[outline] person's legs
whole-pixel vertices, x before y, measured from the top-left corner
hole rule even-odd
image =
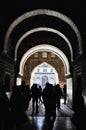
[[[58,99],[57,104],[58,111],[60,108],[60,99]]]
[[[33,97],[32,102],[32,115],[34,112],[34,106],[35,108],[34,104],[35,106],[35,101]]]
[[[66,104],[66,95],[64,95],[64,104]]]
[[[38,99],[36,99],[36,113],[38,113]]]

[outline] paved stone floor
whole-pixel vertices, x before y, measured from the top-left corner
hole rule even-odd
[[[28,121],[24,124],[22,124],[22,130],[51,130],[51,128],[49,128],[47,123],[45,119],[44,112],[44,106],[43,104],[39,104],[39,113],[37,114],[31,115],[32,111],[32,107],[30,102],[30,105],[27,111],[26,112],[26,113],[28,117]],[[53,126],[52,130],[76,130],[76,128],[74,124],[73,124],[71,120],[71,116],[73,115],[73,111],[68,107],[66,106],[68,105],[63,104],[62,100],[61,102],[61,108],[59,112],[57,109],[56,115],[57,113],[56,119]]]
[[[36,116],[32,117],[34,116],[29,116],[28,118],[28,122],[22,125],[22,130],[51,130],[51,128],[49,128],[47,122],[45,121],[45,117],[41,117],[37,116],[36,118]],[[71,123],[70,117],[56,117],[56,119],[54,123],[54,125],[52,129],[53,130],[76,130],[76,128],[72,122]]]
[[[63,103],[63,99],[61,99],[61,109],[58,111],[57,109],[56,112],[57,117],[71,117],[73,115],[73,111],[66,105]],[[44,104],[39,103],[39,113],[35,114],[37,113],[34,113],[34,116],[38,116],[43,117],[45,115],[45,111]],[[27,116],[31,116],[32,114],[32,102],[30,102],[28,109],[26,112]]]
[[[39,113],[37,114],[32,115],[32,106],[31,101],[27,111],[26,112],[27,119],[26,120],[23,124],[22,122],[20,126],[17,126],[15,124],[12,130],[76,130],[76,127],[71,120],[72,114],[73,116],[73,111],[68,107],[66,106],[68,105],[63,104],[63,101],[61,101],[61,109],[58,111],[57,109],[56,114],[56,118],[52,128],[51,129],[51,124],[48,123],[45,118],[45,111],[44,106],[43,104],[39,104]]]

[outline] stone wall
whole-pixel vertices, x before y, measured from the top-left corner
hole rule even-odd
[[[74,87],[73,85],[74,89],[74,91],[77,86],[78,83],[81,87],[82,89],[82,95],[84,98],[85,104],[86,106],[86,56],[85,55],[81,55],[81,56],[77,58],[73,64],[73,79]],[[78,81],[78,79],[79,79],[79,80]]]

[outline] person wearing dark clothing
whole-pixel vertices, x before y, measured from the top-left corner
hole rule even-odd
[[[29,106],[29,102],[31,101],[31,91],[29,87],[29,85],[25,85],[25,81],[22,81],[22,84],[20,85],[22,92],[26,98],[26,110],[27,110]]]
[[[39,103],[43,104],[41,103],[43,103],[42,96],[42,89],[40,85],[38,86],[39,92]]]
[[[38,112],[38,103],[39,93],[39,89],[37,88],[37,84],[34,83],[31,88],[31,92],[32,96],[31,95],[32,99],[32,107],[33,111],[32,109],[32,114],[34,114],[35,109],[37,114]]]
[[[10,126],[11,128],[10,129],[14,126],[12,125],[16,125],[16,126],[19,130],[21,126],[20,124],[24,123],[26,119],[26,113],[25,115],[26,105],[26,98],[22,92],[20,86],[15,86],[12,93],[10,100],[10,123],[11,121]]]
[[[82,90],[81,86],[77,86],[79,87],[76,87],[75,92],[73,104],[74,116],[73,114],[72,120],[75,124],[77,128],[77,129],[82,130],[82,128],[85,130],[86,130],[86,121],[85,123],[86,119],[86,107],[84,101],[84,97],[82,95]]]
[[[56,105],[58,109],[59,110],[61,106],[60,104],[60,100],[63,95],[62,89],[61,88],[59,84],[56,84],[54,87],[55,91],[56,95],[55,93],[56,97],[56,102],[57,104]]]
[[[47,121],[48,121],[50,127],[51,124],[52,126],[54,122],[56,117],[56,102],[55,98],[56,100],[55,93],[53,87],[53,85],[49,83],[46,83],[46,85],[42,93],[43,100],[45,108],[45,116]]]
[[[66,84],[64,84],[63,91],[64,103],[65,104],[66,104],[67,96],[67,88]]]
[[[29,104],[31,100],[31,90],[29,86],[30,85],[27,85],[25,86],[25,90],[24,94],[27,100],[27,109],[29,106]]]

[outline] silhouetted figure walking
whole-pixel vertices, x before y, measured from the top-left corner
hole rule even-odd
[[[39,89],[37,88],[37,84],[34,83],[31,88],[31,92],[32,96],[31,95],[32,99],[32,114],[34,114],[35,110],[37,114],[38,112],[38,103],[39,93]]]
[[[56,116],[56,102],[55,98],[56,100],[55,93],[53,87],[54,86],[48,83],[46,83],[46,85],[42,93],[43,100],[45,108],[45,112],[46,120],[48,121],[49,127],[51,127],[52,129]]]
[[[67,96],[67,88],[66,84],[64,84],[63,91],[64,103],[65,104],[66,104]]]
[[[29,85],[25,85],[25,81],[22,81],[22,84],[20,86],[22,91],[26,98],[26,111],[28,109],[30,100],[31,100],[31,88],[30,90]]]
[[[56,105],[59,111],[60,108],[60,100],[63,95],[62,91],[59,84],[56,84],[54,87],[56,95]]]
[[[39,92],[39,103],[43,104],[41,103],[43,103],[42,96],[42,89],[40,85],[38,86]]]

